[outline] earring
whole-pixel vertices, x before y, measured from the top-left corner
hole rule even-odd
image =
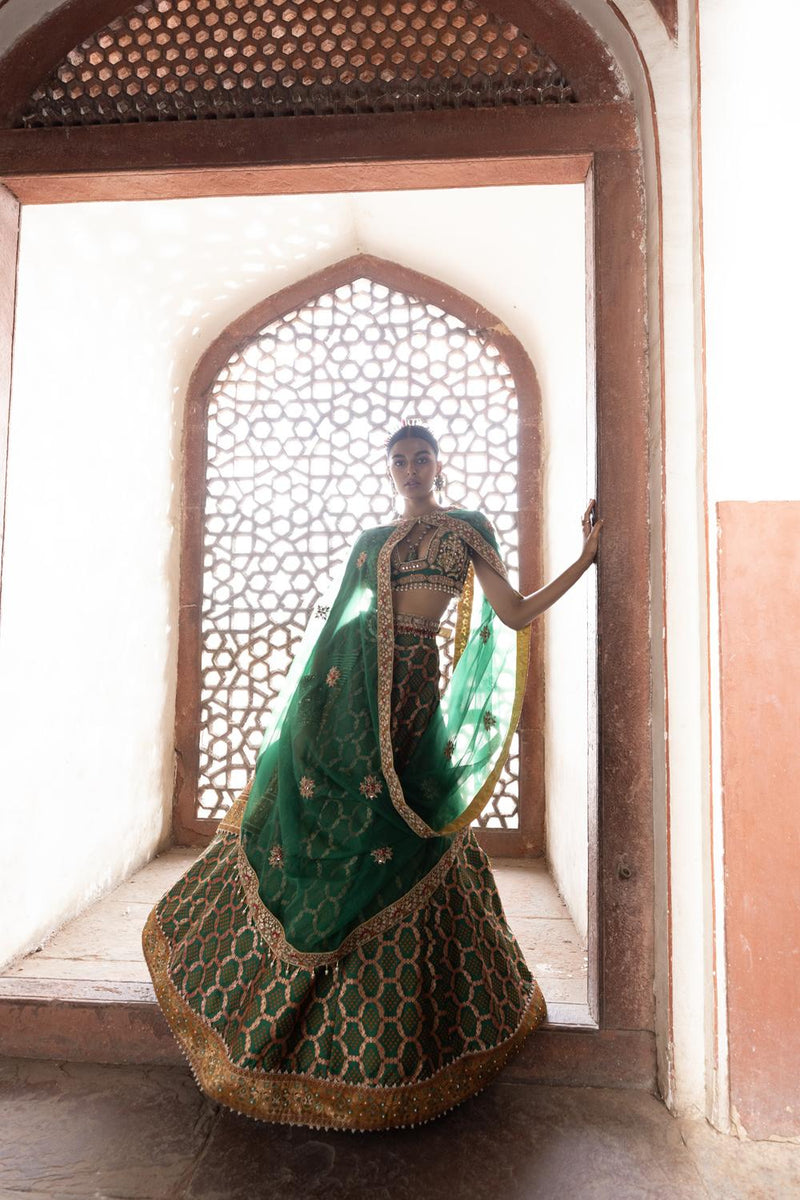
[[[437,473],[434,479],[434,487],[437,493],[441,493],[444,487],[445,480],[441,473]]]

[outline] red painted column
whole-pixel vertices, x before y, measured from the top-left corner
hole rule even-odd
[[[718,505],[721,663],[722,747],[726,945],[731,1103],[740,1123],[752,1138],[800,1136],[800,503],[796,502],[729,502]]]

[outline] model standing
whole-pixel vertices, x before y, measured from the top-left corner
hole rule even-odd
[[[143,933],[144,948],[159,1002],[203,1090],[212,1098],[257,1119],[319,1127],[370,1130],[413,1124],[435,1117],[484,1087],[545,1016],[545,1002],[505,921],[491,869],[469,826],[490,797],[506,758],[524,693],[530,623],[573,585],[595,558],[601,521],[593,525],[593,503],[583,516],[583,551],[567,572],[527,598],[509,585],[491,523],[477,511],[440,507],[436,487],[442,468],[435,437],[423,426],[410,422],[387,441],[387,467],[404,510],[398,521],[360,534],[331,603],[317,604],[282,694],[271,712],[251,783],[222,822],[211,845],[153,909]],[[441,696],[436,634],[451,597],[460,597],[452,678]],[[472,570],[485,593],[480,622],[470,629]]]

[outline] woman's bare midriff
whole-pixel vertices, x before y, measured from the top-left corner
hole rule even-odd
[[[450,603],[451,597],[448,593],[433,589],[421,587],[406,591],[399,591],[393,592],[393,607],[396,615],[404,614],[424,617],[441,620]]]

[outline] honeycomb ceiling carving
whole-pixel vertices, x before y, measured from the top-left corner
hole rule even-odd
[[[238,117],[311,115],[573,102],[574,95],[557,64],[514,25],[493,16],[471,0],[145,0],[76,46],[32,95],[17,124],[30,127]]]

